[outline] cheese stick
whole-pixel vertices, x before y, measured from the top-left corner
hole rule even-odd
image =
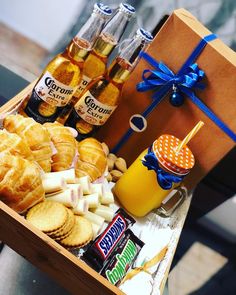
[[[67,184],[67,188],[74,190],[75,194],[76,194],[78,199],[81,199],[83,196],[83,190],[81,184],[77,183],[73,184]]]
[[[68,183],[75,183],[75,170],[73,169],[70,169],[62,171],[54,172],[45,173],[44,176],[45,179],[49,179],[53,178],[54,179],[60,177],[60,178],[63,177],[66,181]]]
[[[75,206],[72,210],[75,214],[80,215],[85,215],[88,211],[88,202],[84,199],[79,199],[76,208]]]
[[[110,205],[108,204],[114,203],[114,196],[112,192],[110,191],[105,191],[102,196],[101,201],[100,199],[101,204],[106,205]]]
[[[103,184],[102,183],[98,183],[96,184],[91,184],[91,193],[98,193],[99,195],[100,201],[101,199],[104,191],[103,187]]]
[[[77,183],[81,184],[83,192],[83,194],[90,194],[91,192],[91,184],[89,176],[82,176],[84,177],[77,178],[76,181]]]
[[[102,205],[99,205],[97,208],[91,209],[91,213],[92,212],[104,218],[105,220],[106,221],[111,222],[113,218],[114,214],[113,210],[110,207]]]
[[[95,239],[99,233],[101,229],[101,226],[97,225],[99,224],[91,223],[93,232],[93,239]]]
[[[48,193],[52,193],[56,192],[61,191],[66,188],[66,183],[64,178],[60,177],[51,179],[52,178],[44,178],[43,176],[42,181],[42,183],[44,190],[46,194]]]
[[[99,194],[97,193],[92,193],[94,194],[86,195],[85,198],[88,203],[89,208],[97,208],[100,203],[100,201]]]
[[[72,207],[73,208],[77,206],[78,199],[77,198],[74,191],[70,189],[67,189],[62,192],[59,193],[52,196],[47,197],[47,194],[46,196],[47,200],[56,201],[63,204],[68,207]]]
[[[104,223],[105,219],[102,217],[89,211],[83,216],[91,222],[96,224],[102,227]]]

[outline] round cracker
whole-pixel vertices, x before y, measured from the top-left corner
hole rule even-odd
[[[51,201],[46,200],[46,201],[40,203],[31,208],[28,212],[26,216],[26,219],[36,227],[44,232],[50,232],[55,231],[62,227],[65,223],[68,215],[68,213],[65,206],[59,203]]]
[[[59,235],[61,231],[62,235],[65,229],[68,225],[69,220],[70,222],[71,216],[69,210],[68,211],[66,207],[67,215],[67,217],[65,222],[62,226],[57,229],[53,231],[47,232],[47,236],[48,234],[51,238],[52,237],[55,235],[55,237],[58,233]]]
[[[54,233],[49,235],[53,238],[53,239],[67,236],[69,232],[71,232],[72,229],[75,223],[75,218],[74,214],[70,209],[66,208],[66,209],[68,212],[68,218],[64,226],[57,231],[53,232]]]
[[[70,235],[72,231],[72,227],[71,230],[67,232],[67,233],[62,236],[55,237],[53,238],[55,241],[59,241],[64,239]]]
[[[59,228],[55,230],[47,232],[48,235],[50,236],[57,235],[58,232],[59,234],[59,232],[64,230],[64,229],[67,225],[69,221],[70,217],[69,211],[66,209],[68,209],[66,206],[65,208],[67,212],[67,217],[65,223]]]
[[[68,248],[73,248],[82,247],[91,241],[93,234],[91,222],[81,216],[75,216],[75,223],[69,236],[64,239],[60,240],[60,243],[64,246]]]

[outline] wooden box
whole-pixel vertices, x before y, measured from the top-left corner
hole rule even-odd
[[[104,278],[49,237],[29,224],[25,219],[16,213],[0,201],[0,239],[39,268],[53,277],[63,286],[73,294],[125,294],[116,287],[112,285]],[[165,101],[160,109],[160,115],[151,117],[151,125],[154,126],[157,119],[158,121],[158,132],[153,128],[153,132],[146,133],[141,141],[136,135],[132,139],[129,144],[136,148],[131,150],[127,145],[121,152],[122,156],[128,155],[132,161],[142,149],[147,147],[158,135],[166,131],[182,138],[193,126],[185,123],[189,120],[193,120],[196,124],[196,119],[201,117],[198,111],[191,110],[190,114],[195,113],[193,117],[186,115],[189,110],[189,104],[183,108],[186,112],[184,116],[177,117],[181,110],[173,110]],[[198,165],[190,181],[190,187],[197,183],[224,155],[228,151],[235,145],[218,130],[207,119],[207,123],[212,127],[215,132],[215,140],[220,137],[222,149],[217,144],[210,160],[204,157],[204,150],[209,143],[204,143],[204,141],[209,135],[209,131],[203,131],[203,139],[200,145],[198,141],[193,142],[193,151],[197,156]],[[125,115],[128,119],[132,113],[134,105],[128,101],[134,90],[133,88],[140,78],[141,71],[146,66],[142,61],[129,80],[125,87],[123,96],[124,100],[109,122],[109,127],[99,135],[112,146],[117,138],[114,134],[115,129],[120,136],[127,127],[126,123],[123,125],[117,122]],[[162,38],[165,33],[174,34],[169,30],[170,24],[175,28],[178,23],[185,33],[189,34],[192,25],[198,26],[193,30],[194,42],[203,37],[196,30],[202,29],[194,18],[184,11],[177,11],[168,21],[168,26],[164,26],[156,38]],[[31,92],[34,83],[32,83],[10,101],[0,108],[0,113],[4,113],[12,109]],[[229,67],[234,73],[236,62],[235,56],[219,44],[217,40],[213,47],[207,49],[213,52],[219,57],[217,46],[222,50],[226,50],[227,55],[234,61],[234,64],[228,60]],[[183,223],[186,216],[189,204],[189,199],[182,214],[181,224],[178,227],[178,235],[176,235],[175,244],[172,248],[171,257],[173,258],[174,252]],[[142,101],[133,95],[134,100],[141,102],[135,104],[135,112],[140,112],[148,102],[149,104],[150,94],[146,94],[145,98]],[[230,115],[226,120],[230,125],[234,117],[233,129],[236,129],[235,120],[235,109],[231,108]],[[174,69],[175,71],[183,61],[186,56],[175,56],[177,64]],[[163,43],[157,51],[168,57]],[[168,266],[162,281],[161,288],[162,290],[168,273]],[[233,99],[230,97],[229,105],[224,111],[225,116],[227,109],[233,106]],[[155,46],[151,45],[149,52],[155,54]],[[186,43],[186,50],[191,52],[192,49]],[[234,89],[230,89],[230,93],[236,89],[234,84]],[[171,43],[172,37],[167,41]],[[170,267],[171,258],[168,263]],[[211,145],[211,149],[215,148]],[[221,105],[217,109],[221,108]]]
[[[24,218],[0,201],[0,239],[6,244],[37,267],[48,274],[72,294],[93,294],[99,294],[103,295],[107,294],[125,294],[118,288],[114,286],[103,277],[85,263],[64,248],[48,236],[33,226]],[[162,294],[167,279],[170,266],[173,258],[189,207],[191,199],[191,195],[178,210],[175,211],[175,215],[170,217],[171,221],[167,218],[164,223],[173,227],[173,235],[168,246],[168,250],[161,266],[161,275],[157,273],[156,277],[155,290],[160,289]],[[33,82],[13,98],[0,108],[0,115],[7,112],[17,109],[17,105],[31,92],[35,82]],[[160,220],[155,219],[155,223],[163,224],[162,218],[154,214],[152,215]]]

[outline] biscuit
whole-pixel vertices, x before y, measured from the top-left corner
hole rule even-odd
[[[71,234],[72,230],[72,229],[71,227],[70,231],[69,231],[65,234],[61,236],[55,237],[53,237],[54,240],[58,242],[61,240],[65,239],[67,237]]]
[[[65,208],[67,212],[67,216],[64,224],[60,227],[52,231],[48,231],[47,234],[50,236],[56,235],[57,233],[62,232],[67,225],[68,222],[70,217],[69,214],[69,210],[68,212],[66,206]]]
[[[91,241],[93,236],[93,232],[91,222],[86,219],[83,217],[79,216],[75,216],[75,223],[69,236],[61,240],[60,241],[61,245],[65,247],[70,249],[75,248],[82,247],[84,246]]]
[[[42,231],[46,233],[54,232],[55,231],[61,228],[65,223],[68,217],[68,213],[65,206],[59,203],[51,201],[45,201],[40,203],[31,208],[28,212],[26,216],[26,218],[29,222]]]
[[[56,231],[53,232],[49,234],[50,236],[51,237],[56,240],[59,239],[64,239],[62,238],[68,236],[70,232],[71,232],[73,227],[75,223],[75,217],[73,213],[70,209],[66,208],[66,209],[68,213],[68,217],[65,223],[62,228],[60,228]]]

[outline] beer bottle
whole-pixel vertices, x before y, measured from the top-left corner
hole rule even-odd
[[[98,38],[95,43],[94,47],[86,59],[84,63],[83,68],[82,78],[77,89],[72,98],[67,108],[64,109],[57,121],[64,124],[74,104],[79,100],[80,96],[85,88],[87,88],[92,80],[101,76],[105,73],[107,60],[108,57],[119,41],[124,32],[129,21],[134,14],[136,10],[130,5],[125,3],[121,3],[116,13],[108,22],[102,30]]]
[[[96,3],[92,14],[88,20],[69,44],[63,53],[58,55],[47,65],[38,81],[37,82],[32,92],[31,96],[24,101],[19,111],[23,115],[32,117],[37,121],[41,123],[48,122],[52,122],[56,120],[63,108],[67,105],[76,89],[81,78],[81,71],[85,58],[87,57],[100,33],[103,26],[108,16],[110,16],[112,12],[110,8],[100,3]]]
[[[146,45],[151,42],[153,38],[151,34],[143,29],[138,29],[135,36],[113,61],[107,71],[103,78],[99,78],[93,82],[89,88],[83,92],[81,97],[73,108],[71,113],[66,122],[65,125],[70,126],[76,129],[78,133],[77,139],[80,140],[92,135],[97,128],[105,123],[116,108],[119,102],[122,87],[125,81],[127,80],[137,63],[140,51],[145,49]]]

